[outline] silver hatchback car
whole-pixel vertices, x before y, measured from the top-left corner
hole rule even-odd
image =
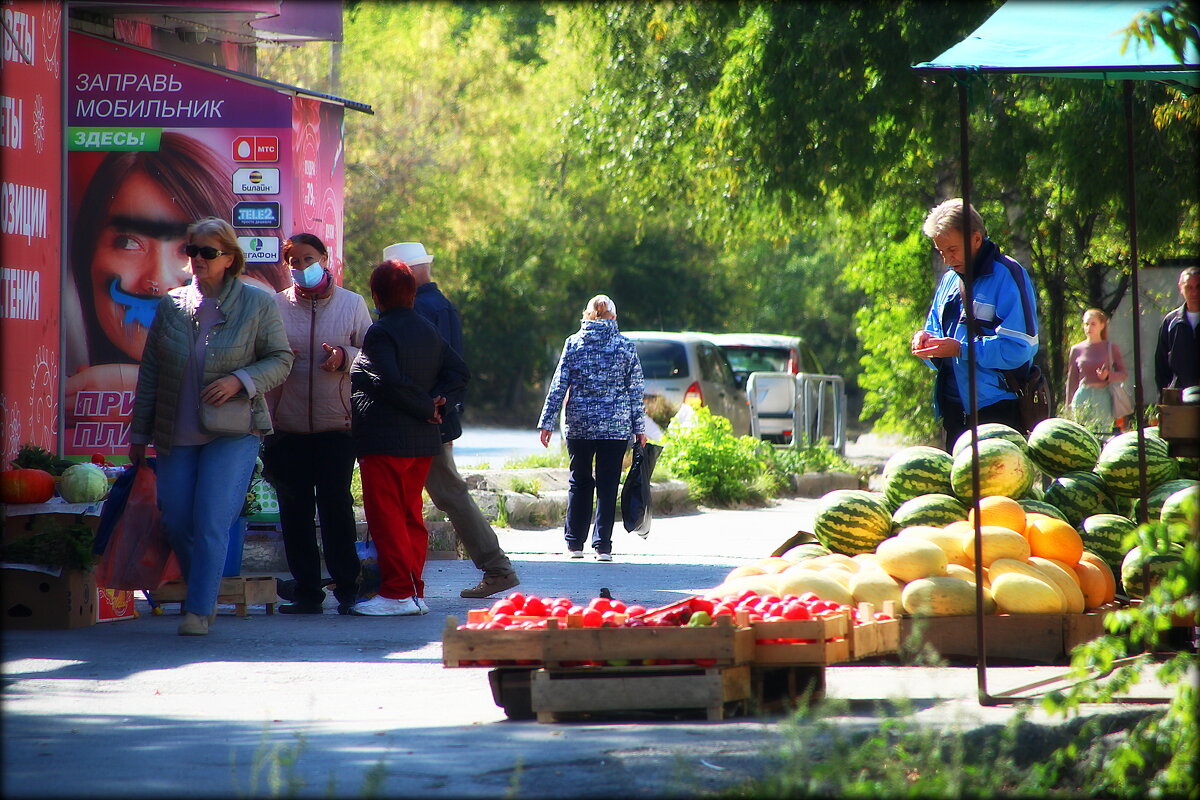
[[[723,351],[707,335],[689,332],[675,333],[648,331],[621,332],[636,345],[645,383],[644,392],[647,398],[660,397],[676,408],[691,399],[696,399],[713,413],[730,419],[734,435],[748,435],[750,431],[749,404],[741,382],[736,377]]]

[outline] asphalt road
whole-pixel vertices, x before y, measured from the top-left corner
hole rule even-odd
[[[141,618],[70,631],[7,631],[3,633],[3,793],[5,797],[165,797],[299,796],[532,797],[680,797],[730,786],[770,772],[787,727],[781,717],[709,722],[696,718],[547,724],[508,721],[492,700],[485,669],[443,669],[439,643],[445,619],[482,604],[457,597],[478,575],[469,562],[438,561],[427,566],[431,615],[409,618],[338,617],[331,607],[320,617],[266,616],[261,606],[239,619],[225,606],[209,637],[177,637],[177,615],[152,616],[143,601]],[[658,520],[648,540],[618,532],[611,564],[563,559],[560,531],[501,532],[528,592],[587,600],[605,586],[624,600],[656,606],[717,583],[731,566],[761,557],[810,519],[813,501],[787,500],[765,510],[703,512]],[[905,696],[914,699],[920,724],[967,727],[1009,719],[1012,710],[977,705],[974,669],[850,665],[827,669],[828,694],[856,703],[839,725],[846,729],[872,727],[880,716],[867,699]],[[1007,668],[989,670],[993,693],[1063,672],[1060,668]]]

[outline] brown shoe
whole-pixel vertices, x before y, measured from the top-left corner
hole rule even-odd
[[[185,614],[183,621],[179,624],[178,635],[183,636],[201,636],[209,634],[209,619],[207,615],[203,616],[195,614],[189,612]]]
[[[460,592],[460,596],[466,598],[484,598],[517,586],[521,583],[515,572],[499,575],[485,575],[476,586],[465,589]]]

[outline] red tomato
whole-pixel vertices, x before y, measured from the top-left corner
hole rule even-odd
[[[784,609],[784,618],[790,620],[804,620],[811,619],[811,615],[808,608],[797,600],[786,605]]]
[[[583,612],[583,618],[582,620],[584,627],[601,627],[603,620],[603,613],[593,608]]]
[[[525,600],[523,608],[523,613],[532,616],[543,616],[547,614],[547,608],[544,602],[539,598],[532,596]]]
[[[763,599],[768,601],[774,603],[780,602],[782,598],[774,594],[770,594],[763,597]]]
[[[810,604],[817,601],[820,601],[821,599],[818,595],[812,592],[806,592],[801,595],[799,599],[804,602]]]
[[[500,614],[511,614],[516,612],[517,608],[510,600],[503,599],[495,602],[491,608],[491,614],[494,616]]]
[[[512,592],[506,599],[513,604],[516,609],[520,609],[524,606],[526,599],[525,595],[520,592]]]
[[[712,615],[714,618],[718,616],[734,616],[735,612],[734,607],[724,603],[715,606]]]
[[[748,598],[754,598],[757,602],[758,594],[753,590],[747,589],[741,593],[738,597],[739,602]]]
[[[704,598],[694,597],[689,600],[689,606],[694,613],[696,612],[703,611],[711,615],[714,605],[713,601]]]
[[[511,614],[503,613],[494,616],[492,621],[503,626],[507,626],[513,623],[514,619]]]
[[[609,598],[595,597],[589,603],[588,608],[602,613],[611,609]]]
[[[893,617],[887,614],[883,613],[878,613],[874,616],[876,621],[884,621],[893,619]]]
[[[550,616],[557,618],[566,618],[568,615],[568,608],[560,606],[556,606],[550,610]]]
[[[624,613],[631,617],[644,615],[647,609],[644,606],[637,604],[627,606],[624,610]]]
[[[610,603],[610,609],[618,613],[627,613],[627,607],[625,603],[619,600],[612,600]]]

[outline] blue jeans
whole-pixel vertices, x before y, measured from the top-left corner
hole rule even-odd
[[[583,549],[593,511],[593,500],[595,500],[595,519],[592,536],[592,546],[597,553],[611,553],[611,538],[615,517],[616,501],[621,479],[621,463],[630,443],[626,440],[592,440],[567,438],[569,458],[570,476],[565,531],[565,538],[569,549],[579,551]]]
[[[187,585],[186,610],[204,617],[215,609],[228,547],[229,530],[243,506],[260,444],[259,436],[252,435],[219,437],[204,445],[172,446],[169,455],[159,455],[157,475],[158,501],[167,537],[178,558]]]

